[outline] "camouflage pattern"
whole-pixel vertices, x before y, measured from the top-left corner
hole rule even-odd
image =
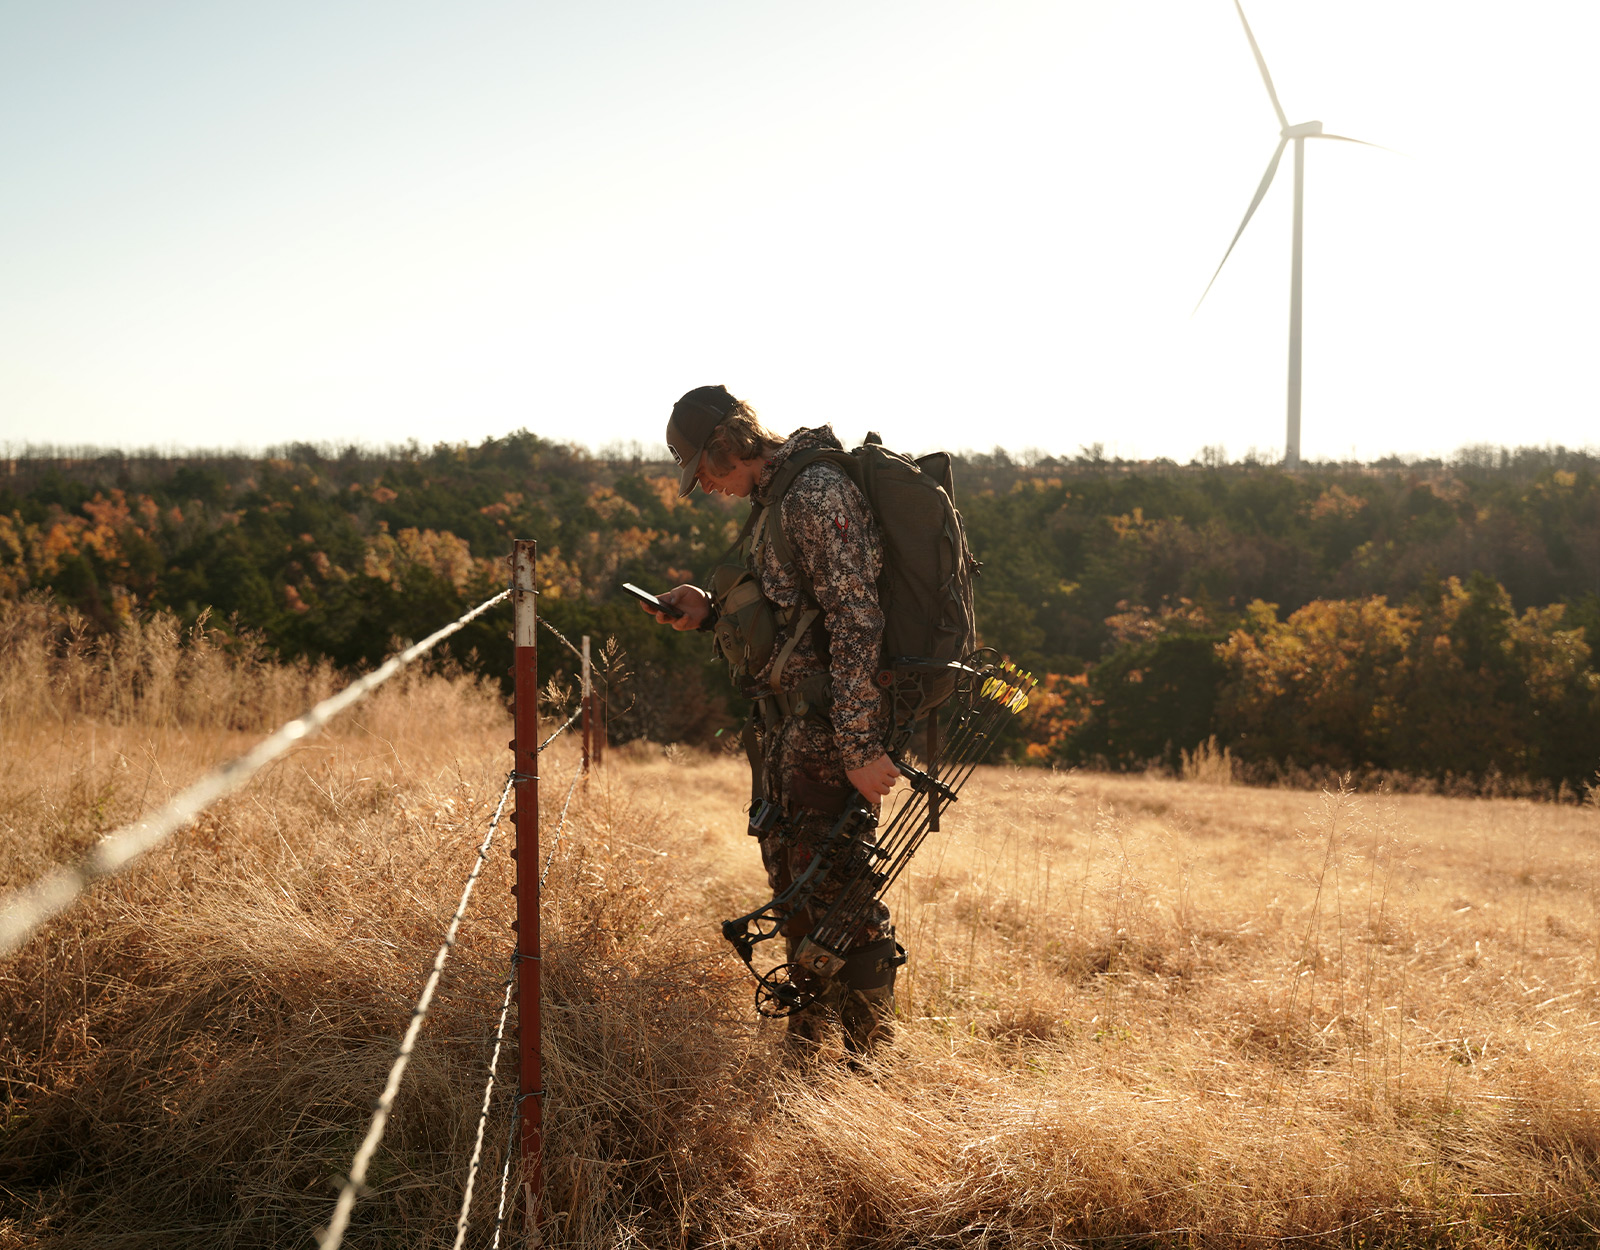
[[[769,835],[760,839],[762,858],[774,896],[782,892],[811,863],[818,847],[834,823],[834,819],[801,808],[789,821],[781,835]],[[873,840],[868,836],[853,844],[834,866],[834,871],[817,886],[808,904],[792,912],[785,920],[783,932],[792,949],[824,915],[837,897],[841,880],[863,866],[867,858],[866,848]],[[888,908],[881,900],[876,900],[850,943],[852,947],[893,935]]]
[[[799,717],[785,723],[781,742],[766,753],[770,763],[776,755],[804,768],[813,781],[842,783],[844,770],[859,768],[881,754],[890,723],[887,706],[875,681],[881,655],[883,616],[877,600],[877,581],[882,568],[883,550],[880,532],[858,487],[833,465],[817,462],[799,473],[783,497],[779,518],[799,567],[784,570],[771,543],[763,543],[753,556],[763,596],[779,608],[809,606],[806,589],[821,611],[827,652],[820,651],[815,630],[802,637],[783,669],[779,686],[787,692],[796,689],[808,676],[831,668],[831,731]],[[758,499],[791,454],[807,448],[843,449],[829,426],[795,431],[774,456],[755,485]],[[764,671],[750,675],[756,688],[768,689],[773,659]],[[779,784],[767,794],[783,798],[782,777],[768,776]]]
[[[792,792],[795,777],[839,792],[841,802],[853,792],[845,773],[882,755],[891,717],[877,682],[884,620],[876,595],[883,557],[881,533],[858,487],[834,465],[816,463],[801,471],[784,494],[779,517],[799,567],[783,569],[770,542],[754,551],[754,567],[763,594],[780,609],[815,605],[822,610],[822,631],[807,630],[784,665],[780,687],[790,692],[813,674],[830,669],[833,703],[825,719],[792,715],[761,736],[765,793],[788,813],[784,835],[761,838],[762,859],[775,895],[808,865],[839,813],[804,806]],[[846,1047],[861,1052],[888,1039],[893,1010],[892,988],[865,992],[830,981],[814,1005],[789,1017],[789,1030],[799,1041],[819,1042],[825,1021],[834,1016],[842,1022]],[[791,962],[795,947],[838,894],[838,878],[853,866],[847,857],[817,889],[810,904],[789,916],[783,928]],[[769,463],[755,486],[758,499],[792,453],[815,447],[843,449],[828,426],[795,431]],[[854,939],[857,945],[893,934],[888,907],[878,900]],[[773,658],[751,683],[757,690],[768,689]]]

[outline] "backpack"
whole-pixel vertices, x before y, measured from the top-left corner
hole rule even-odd
[[[863,445],[849,452],[820,448],[800,451],[787,460],[766,491],[762,503],[776,522],[784,495],[801,470],[821,460],[836,466],[861,489],[885,542],[883,565],[877,585],[885,624],[878,682],[891,695],[896,725],[906,728],[945,701],[956,688],[961,663],[976,649],[973,580],[981,565],[970,553],[962,520],[953,502],[953,480],[949,455],[940,451],[914,459],[886,449],[877,433],[869,433]],[[781,564],[794,563],[794,552],[779,523],[766,527]]]

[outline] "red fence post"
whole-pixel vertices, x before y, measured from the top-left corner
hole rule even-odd
[[[516,897],[517,977],[519,1044],[520,1178],[528,1228],[536,1245],[543,1187],[542,1160],[542,1073],[540,1027],[540,946],[539,901],[538,683],[536,635],[535,540],[515,540],[513,554],[514,656],[514,757]]]
[[[581,771],[586,778],[596,753],[594,749],[594,709],[591,686],[590,636],[583,634],[581,648],[581,671],[580,702],[582,733]]]

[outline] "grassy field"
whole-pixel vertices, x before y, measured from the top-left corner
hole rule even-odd
[[[911,959],[899,984],[900,1035],[878,1064],[856,1076],[835,1055],[785,1068],[776,1027],[754,1019],[751,982],[716,927],[767,897],[754,843],[742,834],[742,765],[723,757],[641,746],[617,751],[574,799],[545,893],[547,1244],[585,1247],[1586,1245],[1600,1228],[1600,807],[1309,793],[1146,778],[981,769],[890,898]],[[497,700],[464,678],[429,677],[388,688],[0,963],[0,1247],[305,1247],[325,1221],[505,780],[509,723]],[[12,617],[0,642],[0,886],[20,884],[234,753],[329,685],[330,675],[187,645],[167,626],[101,652],[83,640],[51,658],[47,622]],[[345,1245],[450,1246],[510,950],[509,843],[495,849]],[[498,1100],[467,1245],[489,1246],[506,1117]],[[568,739],[546,753],[543,809],[547,850],[576,761]]]

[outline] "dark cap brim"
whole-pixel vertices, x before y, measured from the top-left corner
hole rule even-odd
[[[728,416],[736,402],[721,385],[696,388],[680,398],[674,406],[666,430],[666,444],[681,469],[679,498],[690,496],[696,484],[696,473],[707,443],[717,426]]]
[[[704,452],[693,455],[683,466],[680,475],[680,486],[678,497],[682,498],[691,495],[697,484],[697,471]]]

